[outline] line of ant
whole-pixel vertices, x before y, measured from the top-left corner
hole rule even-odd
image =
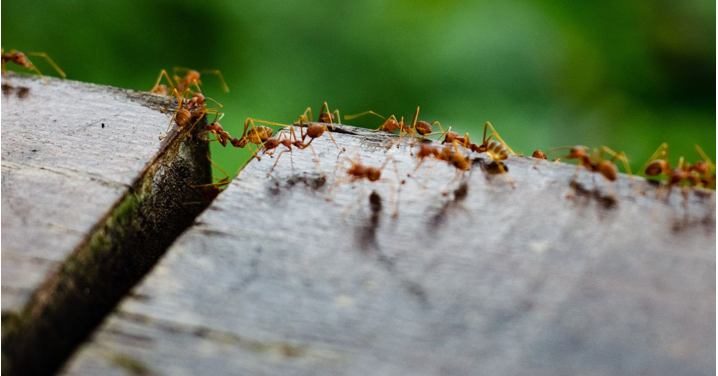
[[[326,132],[338,150],[343,151],[336,142],[327,124],[334,130],[334,124],[342,124],[339,110],[330,111],[327,101],[322,104],[317,124],[313,122],[312,110],[309,106],[294,124],[287,125],[250,118],[246,118],[242,137],[233,138],[220,124],[223,114],[219,111],[223,106],[215,100],[204,96],[201,91],[201,74],[217,75],[224,92],[230,91],[220,70],[197,70],[174,66],[171,77],[167,70],[162,69],[150,92],[170,96],[168,107],[175,98],[178,102],[166,132],[160,139],[165,137],[173,122],[186,131],[185,136],[190,137],[193,129],[207,114],[215,114],[215,120],[204,127],[204,134],[214,134],[216,140],[225,147],[228,142],[239,148],[248,147],[254,157],[259,159],[258,150],[272,157],[278,146],[286,147],[279,154],[268,175],[274,170],[281,156],[294,148],[303,149],[308,147],[312,150],[318,169],[323,177],[317,155],[311,143]],[[399,130],[399,144],[403,137],[411,137],[410,151],[413,156],[415,140],[439,133],[445,148],[422,144],[417,153],[419,160],[414,172],[419,168],[424,159],[429,157],[447,162],[460,172],[470,169],[470,158],[467,152],[462,153],[458,147],[474,152],[483,153],[491,159],[502,173],[506,173],[502,161],[515,154],[501,138],[491,124],[487,122],[484,127],[484,136],[481,144],[470,143],[468,134],[461,136],[449,129],[445,131],[439,121],[429,122],[418,119],[420,107],[417,107],[411,122],[407,124],[403,115],[400,120],[393,114],[387,118],[373,111],[368,111],[344,117],[347,121],[370,113],[385,120],[375,131],[393,132]],[[695,148],[701,159],[693,164],[685,162],[683,157],[679,158],[678,166],[672,168],[668,161],[668,146],[664,143],[655,151],[641,171],[644,176],[666,180],[665,188],[669,191],[674,186],[693,186],[715,189],[715,165],[697,144]],[[622,152],[615,152],[605,146],[594,150],[590,156],[586,147],[576,146],[563,158],[578,160],[577,172],[571,183],[572,191],[566,196],[570,198],[574,195],[578,170],[582,167],[591,172],[600,174],[611,183],[617,179],[616,161],[621,161],[627,174],[632,177],[626,155]],[[1,57],[3,75],[7,75],[6,63],[13,63],[36,73],[48,84],[47,80],[28,56],[43,57],[63,79],[67,76],[46,53],[35,52],[25,53],[15,50],[7,52],[2,48]],[[274,131],[265,125],[289,127],[289,134],[282,132],[276,138],[272,138]],[[536,150],[531,156],[536,159],[549,159],[541,150]],[[218,108],[206,108],[207,99],[217,104]],[[300,137],[296,136],[294,127],[300,127]],[[435,125],[439,127],[439,132],[432,131]],[[604,159],[605,154],[611,155],[611,159]],[[256,145],[257,151],[253,150],[251,145]],[[487,138],[487,129],[492,130]],[[257,126],[255,122],[265,124]]]

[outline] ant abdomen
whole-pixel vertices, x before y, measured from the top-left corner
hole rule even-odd
[[[175,121],[178,126],[183,127],[184,127],[190,123],[192,118],[192,113],[186,109],[183,108],[176,114]]]
[[[606,161],[601,161],[598,165],[598,170],[607,180],[612,181],[616,181],[617,179],[617,171],[615,166],[612,162]]]
[[[654,160],[647,165],[644,172],[648,176],[656,176],[660,175],[663,171],[664,170],[665,162],[662,160]]]
[[[312,139],[321,137],[323,135],[324,131],[324,126],[314,124],[307,126],[307,136]]]
[[[432,129],[431,124],[425,121],[418,121],[415,126],[416,132],[421,135],[424,136],[429,134],[432,133]]]
[[[486,146],[486,152],[491,154],[493,160],[503,160],[508,159],[509,155],[508,151],[506,150],[500,142],[490,141]]]

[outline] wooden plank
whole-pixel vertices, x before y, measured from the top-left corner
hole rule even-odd
[[[119,299],[150,267],[168,245],[202,209],[202,205],[184,206],[181,201],[196,201],[201,194],[187,185],[211,180],[206,142],[186,142],[175,132],[162,142],[158,141],[172,114],[161,111],[166,104],[166,97],[71,81],[51,79],[48,85],[36,77],[12,74],[3,79],[2,94],[2,278],[3,358],[3,369],[13,374],[46,373],[59,366],[73,348],[99,321]]]
[[[566,199],[575,166],[520,157],[507,160],[508,175],[493,174],[484,155],[474,155],[473,168],[454,184],[455,170],[444,162],[428,161],[409,178],[417,163],[404,142],[399,150],[390,146],[395,137],[343,126],[334,133],[337,143],[347,149],[341,155],[326,136],[313,142],[327,180],[322,180],[308,148],[283,156],[271,177],[266,176],[275,160],[267,157],[252,161],[189,230],[182,235],[154,269],[67,364],[64,375],[107,374],[321,374],[325,375],[408,374],[521,374],[544,375],[575,374],[635,374],[698,375],[715,373],[715,194],[689,189],[686,202],[676,189],[667,200],[656,200],[656,186],[638,178],[633,188],[623,173],[614,185],[581,170],[577,197]],[[392,154],[406,183],[401,186],[399,217],[391,217],[392,182],[362,183],[366,192],[376,191],[372,205],[358,182],[333,188],[344,172],[335,168],[337,159],[359,155],[365,165],[379,166]],[[390,162],[382,177],[397,181]],[[341,213],[358,201],[345,217]]]

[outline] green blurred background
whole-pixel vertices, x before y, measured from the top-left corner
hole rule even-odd
[[[480,125],[490,120],[515,151],[531,155],[534,149],[570,145],[606,146],[627,152],[634,170],[641,166],[660,143],[669,142],[673,161],[680,155],[697,160],[693,145],[699,143],[711,157],[716,155],[715,58],[715,1],[630,1],[577,2],[568,0],[442,1],[333,1],[303,2],[268,0],[256,1],[56,1],[6,0],[2,5],[3,48],[46,52],[64,69],[70,79],[142,90],[151,89],[160,70],[177,66],[222,70],[231,91],[225,95],[215,77],[205,76],[203,92],[223,103],[226,114],[221,124],[235,136],[241,133],[244,118],[249,117],[291,123],[309,105],[317,111],[324,100],[347,115],[368,110],[411,117],[416,106],[421,105],[421,120],[438,120],[460,132],[470,131],[480,139]],[[213,158],[231,174],[248,159],[247,151],[212,144]],[[378,118],[366,117],[350,123],[374,128],[382,122]],[[52,76],[52,68],[36,59],[39,69]]]

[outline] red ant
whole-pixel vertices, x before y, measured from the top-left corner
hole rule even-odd
[[[331,113],[327,102],[325,101],[322,106],[320,110],[318,121],[319,123],[332,124],[332,130],[336,129],[333,125],[335,120],[341,125],[340,113],[338,109],[336,109]],[[313,121],[311,106],[307,108],[301,116],[300,114],[299,123],[302,123],[302,118],[306,122],[312,123]]]
[[[392,186],[390,201],[394,200],[395,183],[403,184],[403,181],[399,181],[399,174],[395,159],[389,155],[380,167],[367,166],[361,163],[359,155],[353,161],[345,157],[338,166],[343,168],[346,162],[350,162],[350,166],[345,170],[346,174],[346,178],[337,180],[333,189],[334,190],[343,184],[366,180],[370,182],[390,182]],[[381,179],[382,171],[390,161],[393,163],[396,176],[397,176],[397,182],[387,179]],[[344,216],[349,213],[355,204],[351,204],[342,214]],[[362,193],[357,201],[357,204],[365,196],[364,187],[362,183]],[[391,215],[394,217],[398,216],[398,204]],[[330,202],[333,198],[327,198]]]
[[[270,139],[274,131],[270,128],[266,126],[256,126],[255,122],[269,125],[285,127],[287,125],[250,118],[245,119],[243,134],[240,138],[230,138],[230,141],[233,146],[239,148],[243,148],[246,146],[257,160],[261,160],[261,157],[251,148],[250,144],[263,145]]]
[[[614,163],[617,159],[623,163],[624,167],[632,181],[632,176],[627,158],[623,152],[617,153],[607,147],[603,146],[599,149],[593,149],[593,155],[589,155],[586,147],[580,146],[570,147],[569,154],[564,158],[569,159],[578,159],[579,161],[574,177],[571,184],[572,190],[566,197],[571,198],[574,196],[577,185],[578,173],[582,167],[591,172],[601,174],[607,180],[612,182],[617,180],[617,169]],[[604,160],[604,154],[608,154],[612,156],[612,160]],[[562,148],[557,148],[552,150],[564,149]]]
[[[210,100],[214,102],[222,109],[221,104],[213,99],[206,97],[201,93],[196,93],[190,98],[186,98],[190,91],[185,91],[181,97],[176,90],[172,91],[167,107],[169,107],[175,95],[179,101],[176,109],[171,118],[166,131],[164,135],[158,137],[160,140],[164,139],[168,133],[171,127],[173,121],[181,128],[185,128],[192,123],[185,135],[191,138],[191,132],[195,126],[206,114],[211,113],[220,114],[217,109],[207,109],[205,101]]]
[[[37,67],[33,64],[27,56],[37,56],[45,58],[50,65],[55,69],[62,78],[66,78],[66,75],[46,53],[41,53],[37,52],[27,53],[20,52],[14,49],[7,53],[5,53],[4,49],[0,49],[0,55],[3,75],[7,76],[6,62],[12,62],[26,69],[35,71],[43,80],[47,84],[49,84],[48,80],[44,77]]]
[[[194,85],[197,91],[201,91],[198,85],[201,85],[200,74],[213,74],[217,75],[222,85],[225,92],[230,92],[223,77],[219,70],[207,70],[199,71],[187,68],[179,67],[173,67],[173,74],[174,80],[170,78],[166,70],[162,69],[156,82],[156,83],[150,91],[152,93],[163,95],[170,93],[170,88],[174,91],[184,94],[185,91],[191,90],[190,86]],[[170,86],[165,85],[160,83],[163,77],[166,78]],[[179,77],[178,72],[186,72],[184,77]]]
[[[698,145],[694,146],[696,151],[702,159],[694,164],[684,163],[684,158],[680,157],[677,168],[671,168],[668,159],[668,145],[664,142],[654,153],[649,159],[643,169],[645,175],[653,177],[662,175],[668,177],[668,188],[685,182],[694,186],[715,187],[715,166],[709,158]]]
[[[501,161],[508,159],[510,154],[515,155],[513,151],[503,140],[490,122],[484,124],[482,143],[480,144],[471,143],[468,132],[463,136],[459,136],[458,133],[450,131],[450,127],[446,132],[442,144],[449,143],[462,146],[465,148],[477,153],[483,153],[493,161],[501,173],[507,173]],[[514,183],[511,179],[507,177],[509,184],[513,187]],[[491,133],[487,136],[487,129],[491,129]],[[498,141],[491,140],[495,137]]]
[[[391,133],[398,129],[400,133],[400,137],[397,144],[398,148],[404,135],[413,135],[417,134],[421,135],[421,139],[423,139],[427,136],[434,134],[432,128],[433,125],[438,125],[441,130],[439,133],[444,134],[442,125],[437,121],[430,123],[423,121],[418,121],[418,117],[420,109],[418,105],[411,124],[407,126],[403,116],[399,122],[394,114],[387,118],[373,111],[367,111],[357,114],[344,117],[347,120],[354,119],[369,114],[377,116],[385,120],[385,122],[376,129],[372,130],[373,132],[380,131]],[[414,138],[412,138],[411,147],[413,150],[414,142]]]

